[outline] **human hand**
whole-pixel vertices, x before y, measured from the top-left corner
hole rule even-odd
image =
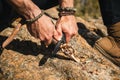
[[[45,15],[43,15],[43,16],[36,20],[35,21],[35,22],[28,24],[27,25],[28,30],[32,36],[33,36],[40,39],[42,41],[47,45],[49,45],[51,43],[53,35],[55,31],[55,27],[52,23],[50,18]],[[33,0],[8,0],[8,3],[12,5],[20,15],[22,15],[26,20],[35,19],[37,15],[38,16],[41,12],[41,9],[35,4],[31,1]]]
[[[27,25],[28,30],[32,36],[35,36],[33,37],[38,38],[45,43],[46,47],[47,46],[52,42],[52,38],[55,31],[55,27],[51,21],[51,19],[45,15],[44,15],[36,21],[32,23]]]
[[[72,37],[76,34],[77,34],[78,30],[78,27],[77,26],[75,17],[72,15],[67,15],[69,16],[64,16],[60,17],[56,24],[56,31],[57,31],[54,35],[55,39],[60,40],[62,37],[62,31],[64,33],[66,38],[66,42],[69,42]]]

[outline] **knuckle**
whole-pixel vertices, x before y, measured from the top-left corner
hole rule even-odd
[[[52,35],[47,35],[46,38],[47,42],[48,41],[52,38]]]
[[[76,34],[77,31],[74,31],[73,34]]]
[[[42,37],[40,37],[41,42],[42,41],[44,41],[46,40]]]
[[[67,33],[71,36],[75,33],[73,32],[72,32]]]

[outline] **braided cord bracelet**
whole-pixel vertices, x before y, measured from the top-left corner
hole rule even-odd
[[[76,8],[72,7],[60,7],[56,9],[60,12],[58,13],[59,17],[64,16],[70,15],[74,15],[76,11]]]
[[[65,11],[70,12],[73,11],[71,12],[76,12],[76,8],[72,7],[60,7],[56,9],[60,12]]]
[[[41,13],[37,16],[34,18],[26,20],[26,23],[32,23],[36,21],[41,17],[43,16],[44,12],[45,11],[41,10]]]

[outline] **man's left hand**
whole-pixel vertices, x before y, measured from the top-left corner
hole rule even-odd
[[[74,15],[66,15],[68,16],[63,16],[59,18],[56,24],[56,31],[57,31],[54,35],[54,36],[56,40],[61,40],[62,36],[63,32],[64,33],[66,38],[66,42],[69,42],[72,37],[73,37],[76,33],[77,35],[78,29],[75,17]]]

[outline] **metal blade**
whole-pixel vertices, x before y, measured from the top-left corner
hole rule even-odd
[[[62,39],[59,41],[57,43],[52,53],[54,55],[58,54],[57,53],[60,49],[61,44],[65,43],[65,35],[63,33]]]

